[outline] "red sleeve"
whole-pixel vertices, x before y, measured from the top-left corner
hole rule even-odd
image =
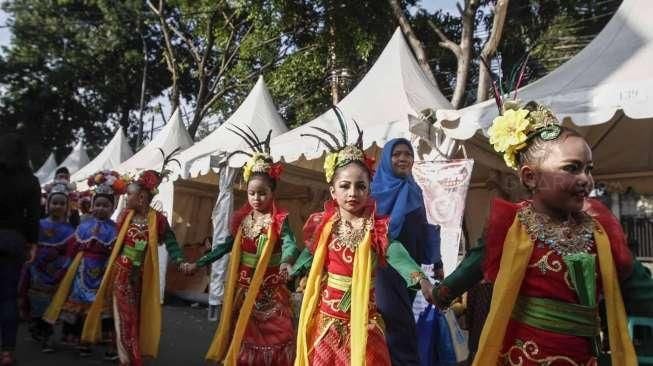
[[[252,210],[251,206],[247,203],[246,203],[234,212],[229,225],[232,236],[235,237],[241,224],[243,220]]]
[[[612,255],[616,266],[619,278],[623,280],[627,278],[631,275],[633,268],[633,257],[631,252],[627,245],[624,232],[620,223],[608,208],[604,204],[597,200],[589,198],[586,202],[585,211],[597,221],[599,222],[606,231],[610,242]]]
[[[496,199],[492,202],[489,218],[486,224],[484,237],[485,245],[485,256],[483,262],[483,269],[484,279],[490,282],[494,282],[497,276],[500,265],[504,242],[508,231],[514,220],[519,206],[504,200]]]
[[[375,217],[374,222],[372,244],[373,249],[377,254],[377,258],[379,266],[384,266],[387,264],[386,255],[389,244],[388,230],[390,218],[387,216],[381,216],[379,217]]]
[[[273,220],[273,225],[274,225],[273,229],[278,238],[279,237],[283,228],[283,224],[286,219],[289,213],[285,210],[276,206],[275,202]]]
[[[169,227],[169,223],[167,218],[162,212],[158,211],[156,212],[157,226],[157,232],[160,243],[161,242],[166,232]]]
[[[308,250],[312,253],[314,253],[315,247],[319,238],[320,232],[326,222],[325,217],[326,216],[325,212],[318,212],[310,215],[305,224],[302,231],[305,245]]]

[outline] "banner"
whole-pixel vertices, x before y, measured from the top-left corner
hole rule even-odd
[[[466,201],[466,197],[470,182],[473,165],[473,160],[469,159],[448,161],[431,161],[415,162],[412,172],[415,180],[422,189],[428,223],[440,225],[441,245],[441,252],[445,275],[451,273],[457,265],[462,232],[462,222]]]

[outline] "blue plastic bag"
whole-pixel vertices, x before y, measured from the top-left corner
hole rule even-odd
[[[432,305],[428,305],[426,309],[420,314],[416,326],[419,353],[421,366],[455,366],[457,363],[450,332],[446,320],[440,311]]]

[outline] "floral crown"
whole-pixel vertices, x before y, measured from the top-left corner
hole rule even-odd
[[[172,171],[168,168],[171,162],[175,162],[181,169],[181,166],[178,160],[173,157],[180,152],[180,148],[174,149],[170,154],[166,155],[160,147],[159,150],[163,157],[163,162],[161,170],[162,171],[148,170],[141,172],[137,179],[129,178],[128,183],[132,185],[136,185],[142,189],[146,190],[153,196],[159,193],[158,186],[162,183],[164,178],[167,178]]]
[[[252,152],[248,152],[240,150],[235,151],[229,154],[227,158],[228,159],[235,155],[242,154],[250,158],[243,168],[243,179],[247,184],[253,173],[261,173],[266,174],[277,182],[283,171],[283,167],[281,163],[274,163],[270,153],[270,143],[272,130],[269,130],[265,139],[261,140],[251,128],[247,126],[248,132],[237,126],[232,124],[231,128],[227,127],[228,130],[242,138],[248,145]]]
[[[87,182],[88,186],[91,187],[94,195],[100,194],[114,196],[121,195],[125,193],[130,179],[127,176],[123,177],[118,172],[109,170],[102,170],[88,177]]]
[[[492,77],[492,91],[500,115],[494,119],[488,131],[490,143],[497,152],[502,153],[507,166],[516,170],[518,166],[517,157],[518,153],[528,146],[528,142],[537,136],[546,141],[557,139],[563,131],[558,120],[549,108],[532,101],[523,106],[517,98],[517,93],[525,78],[529,55],[526,55],[524,60],[519,67],[514,69],[510,78],[509,85],[513,91],[506,94],[512,94],[512,100],[505,100],[502,78],[494,73],[486,60],[482,58],[482,63]]]
[[[331,183],[336,169],[345,166],[354,161],[361,161],[373,175],[374,159],[365,155],[363,148],[363,133],[356,122],[353,121],[357,131],[358,135],[356,143],[347,145],[348,137],[348,129],[343,115],[340,109],[333,107],[334,112],[337,118],[341,134],[341,141],[332,133],[320,127],[310,126],[330,139],[314,134],[308,133],[299,135],[303,137],[313,137],[326,146],[329,150],[324,162],[325,175],[327,183]]]

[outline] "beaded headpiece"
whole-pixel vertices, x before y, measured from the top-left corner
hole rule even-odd
[[[99,195],[116,196],[124,194],[126,191],[129,177],[122,177],[118,172],[109,170],[102,170],[88,177],[87,182],[88,186],[91,187],[94,196]]]
[[[280,162],[274,163],[270,153],[270,143],[272,130],[269,131],[265,139],[261,140],[251,128],[247,126],[249,132],[237,126],[232,124],[233,128],[227,127],[229,131],[235,134],[245,141],[250,148],[251,152],[240,150],[235,151],[229,154],[227,158],[228,159],[235,155],[241,154],[249,157],[248,161],[243,168],[243,178],[246,184],[251,177],[252,173],[261,173],[266,174],[276,181],[279,179],[283,171],[283,166]]]
[[[512,99],[505,101],[501,79],[491,69],[486,60],[481,59],[483,64],[492,77],[492,90],[500,115],[493,120],[492,125],[488,130],[489,140],[495,151],[502,153],[506,165],[513,169],[518,169],[517,154],[528,146],[529,140],[538,137],[546,141],[556,140],[561,134],[562,129],[558,120],[550,109],[533,101],[523,105],[517,98],[517,92],[524,79],[528,57],[528,55],[519,68],[519,73],[514,72],[511,85],[513,91],[506,94],[512,94]]]
[[[48,202],[51,197],[56,194],[60,194],[65,196],[69,200],[76,190],[76,186],[74,182],[69,182],[66,180],[56,180],[53,182],[45,185],[43,188],[47,195]]]
[[[336,107],[332,107],[337,118],[341,134],[341,140],[334,134],[320,127],[312,126],[311,127],[326,137],[310,133],[301,134],[302,137],[311,137],[316,139],[330,150],[325,159],[324,165],[325,175],[327,183],[331,183],[336,169],[345,166],[354,161],[359,161],[365,164],[369,171],[373,174],[374,159],[365,155],[363,148],[363,132],[355,121],[353,121],[357,131],[358,136],[355,144],[348,145],[348,131],[342,111]]]

